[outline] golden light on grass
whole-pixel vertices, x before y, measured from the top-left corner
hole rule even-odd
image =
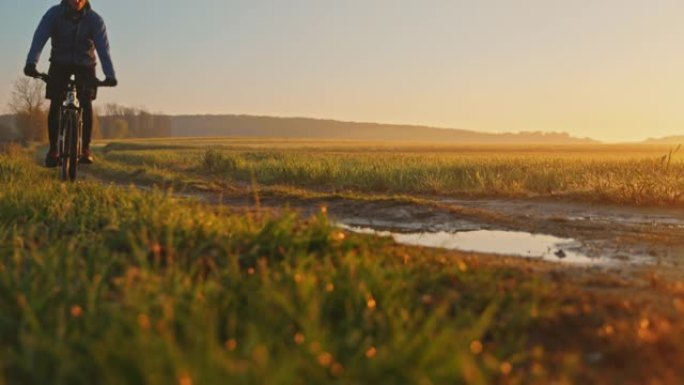
[[[477,355],[481,354],[483,351],[483,345],[479,340],[475,340],[471,342],[470,346],[470,350],[472,354]]]
[[[71,307],[70,312],[71,316],[75,318],[77,318],[81,317],[83,313],[83,309],[79,305],[75,305]]]
[[[341,231],[340,231],[333,233],[333,238],[334,240],[339,242],[343,241],[346,237],[345,233]]]
[[[158,243],[154,243],[150,245],[150,252],[151,252],[156,255],[157,255],[161,254],[162,250],[162,246]]]
[[[237,341],[234,339],[228,339],[225,344],[225,348],[229,351],[235,351],[237,347]]]
[[[318,364],[324,367],[328,367],[332,364],[334,359],[332,355],[331,354],[327,352],[322,352],[324,353],[319,354],[317,358]]]
[[[468,269],[468,267],[466,263],[462,261],[459,261],[458,263],[458,267],[459,271],[464,272],[466,272]]]
[[[605,324],[599,331],[599,335],[601,336],[605,336],[606,337],[611,336],[615,334],[615,329],[613,325],[609,324]]]
[[[124,353],[135,369],[144,370],[154,356],[153,366],[166,367],[169,384],[211,382],[213,378],[229,383],[256,377],[264,383],[296,383],[304,372],[347,383],[367,383],[369,367],[388,364],[387,379],[409,370],[415,383],[467,381],[474,384],[495,381],[527,383],[580,378],[587,374],[605,382],[621,369],[612,363],[641,354],[643,367],[636,374],[668,373],[680,367],[682,326],[676,315],[684,314],[684,286],[671,287],[665,279],[652,288],[646,284],[626,288],[624,296],[596,293],[585,295],[573,285],[595,282],[591,277],[604,277],[605,272],[559,275],[568,282],[556,283],[555,269],[519,267],[511,262],[485,261],[464,254],[404,247],[346,232],[355,245],[343,245],[331,241],[339,230],[321,216],[303,219],[254,217],[244,220],[242,212],[223,216],[223,207],[206,207],[208,219],[217,211],[214,224],[198,219],[191,229],[182,224],[184,218],[206,208],[181,200],[171,206],[166,195],[141,196],[121,193],[121,201],[94,205],[83,219],[86,232],[75,235],[85,240],[113,217],[110,206],[140,208],[143,212],[127,211],[119,230],[136,234],[147,229],[170,229],[177,235],[163,243],[185,263],[171,268],[137,268],[127,254],[92,254],[93,270],[106,275],[112,262],[121,267],[107,278],[117,283],[115,289],[96,293],[94,305],[80,299],[43,303],[43,287],[23,285],[25,281],[57,282],[77,265],[56,265],[60,270],[43,269],[44,263],[31,258],[31,247],[19,251],[16,261],[6,258],[4,276],[9,283],[7,299],[31,338],[40,338],[40,330],[59,328],[63,319],[42,316],[54,311],[76,327],[89,317],[114,321],[111,333],[84,342],[82,333],[66,333],[63,344],[88,343],[108,355]],[[54,294],[74,292],[100,282],[86,274],[76,276]],[[246,250],[259,257],[265,249],[278,251],[272,257],[260,257],[250,270],[231,257]],[[42,206],[32,200],[23,202],[19,214],[34,206],[46,213],[55,186],[49,185]],[[408,337],[412,352],[402,367],[393,367],[395,347],[406,347]],[[489,313],[492,296],[499,296],[496,283],[519,282],[514,285],[503,285],[505,298]],[[99,185],[67,191],[75,199],[99,192]],[[32,363],[18,354],[6,369],[19,371]],[[490,319],[474,337],[472,328],[458,326],[472,324],[473,319]],[[273,306],[259,306],[240,311],[246,297],[249,304],[274,304],[288,311],[273,312]],[[69,238],[58,234],[56,251],[70,250]],[[144,257],[151,242],[132,239],[125,250],[142,245]],[[217,371],[206,367],[206,360],[189,360],[187,354],[214,359]],[[91,366],[97,357],[80,355],[74,365]],[[534,334],[537,347],[509,336]],[[543,311],[543,322],[530,321],[529,313],[532,308]],[[134,330],[122,351],[119,330]],[[35,382],[49,382],[52,372],[36,373]],[[62,360],[58,350],[46,345],[51,360]],[[553,340],[554,333],[572,333],[577,338]],[[28,240],[38,223],[28,223],[23,231]],[[118,245],[121,237],[112,231],[106,241]],[[103,238],[83,246],[98,251]],[[631,296],[632,290],[649,290],[649,296]],[[236,273],[252,285],[244,285],[232,280]],[[273,239],[264,236],[264,226],[275,230]],[[318,250],[311,252],[311,242],[323,239]],[[24,273],[27,266],[34,272],[48,274],[43,277]],[[103,367],[103,372],[116,372],[116,365]],[[531,372],[536,361],[535,370],[544,374],[536,379]],[[440,335],[449,336],[438,344],[432,339]],[[399,279],[401,286],[382,286]],[[119,194],[118,190],[107,187],[106,194]],[[189,329],[197,338],[183,338]],[[49,214],[48,221],[59,220],[58,216]],[[590,317],[582,317],[581,310],[590,311]],[[0,187],[12,186],[1,178]],[[263,245],[255,250],[244,245]],[[5,333],[14,332],[8,323]],[[542,271],[544,279],[534,279]]]
[[[145,330],[149,330],[151,324],[150,320],[148,316],[144,314],[139,314],[137,318],[138,324],[141,329]]]
[[[539,363],[537,362],[535,362],[532,364],[531,371],[535,376],[539,376],[543,375],[545,371],[543,366]]]
[[[673,302],[675,309],[679,312],[684,314],[684,299],[682,299],[676,298],[678,299],[674,299]]]
[[[402,256],[403,262],[404,264],[408,264],[411,260],[411,256],[407,254],[405,254]]]
[[[184,372],[179,376],[178,383],[180,385],[192,385],[193,383],[192,379],[189,374]]]
[[[637,332],[637,334],[638,338],[644,342],[648,343],[652,343],[657,342],[658,338],[658,334],[654,331],[649,329],[645,329],[639,328]]]

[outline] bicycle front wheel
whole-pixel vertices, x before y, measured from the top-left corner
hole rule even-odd
[[[63,126],[64,142],[62,152],[62,169],[61,176],[64,181],[68,180],[73,181],[76,179],[77,173],[79,150],[78,145],[78,128],[79,122],[77,110],[67,110],[64,115]]]
[[[73,114],[69,111],[63,111],[60,132],[60,146],[61,178],[63,181],[67,181],[69,177],[70,161],[70,147],[73,123],[72,122]]]

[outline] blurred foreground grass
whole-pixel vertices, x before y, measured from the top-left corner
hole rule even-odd
[[[539,287],[533,280],[514,294],[496,294],[497,272],[472,273],[455,261],[444,262],[405,260],[383,250],[383,242],[356,237],[350,239],[330,226],[324,214],[304,220],[289,214],[275,218],[236,215],[197,204],[176,201],[162,191],[147,193],[90,183],[60,184],[52,173],[37,169],[26,157],[0,155],[0,246],[0,365],[6,383],[71,384],[116,383],[137,384],[284,383],[369,382],[396,383],[438,382],[462,378],[481,383],[500,375],[501,364],[525,362],[523,330],[530,325],[532,309],[539,307]],[[487,339],[491,344],[483,358],[474,357],[470,343]]]
[[[612,354],[625,364],[643,359],[636,351],[653,352],[640,346],[637,333],[642,316],[633,312],[605,314],[575,290],[516,266],[479,264],[477,257],[395,246],[386,240],[343,233],[331,226],[324,214],[302,219],[291,213],[275,217],[263,212],[240,216],[225,208],[178,200],[165,191],[144,192],[89,182],[61,184],[53,172],[41,169],[17,149],[0,156],[0,384],[352,384],[365,383],[406,384],[569,383],[611,375]],[[601,340],[596,329],[611,317],[620,317],[625,329],[618,344]],[[630,368],[613,379],[617,384],[650,377],[649,368]],[[605,365],[592,368],[585,357],[598,344],[604,344]],[[668,348],[678,345],[682,337],[660,336]],[[681,363],[681,351],[675,350],[675,362]]]

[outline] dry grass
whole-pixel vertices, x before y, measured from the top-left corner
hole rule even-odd
[[[684,158],[673,148],[648,146],[546,146],[529,147],[515,146],[457,146],[413,144],[297,141],[255,140],[240,139],[214,142],[204,139],[188,139],[182,142],[145,141],[141,142],[111,143],[105,147],[105,159],[111,167],[161,170],[175,175],[176,182],[200,178],[229,184],[233,181],[299,187],[320,191],[458,196],[515,197],[545,197],[639,205],[684,206]]]

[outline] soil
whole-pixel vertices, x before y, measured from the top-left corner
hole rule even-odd
[[[659,208],[632,207],[525,199],[511,200],[463,200],[434,198],[414,200],[406,199],[347,199],[338,197],[308,198],[278,194],[261,194],[258,205],[261,209],[280,210],[286,207],[296,210],[306,216],[319,212],[323,206],[333,220],[345,225],[399,233],[414,233],[457,232],[481,230],[499,230],[542,234],[574,239],[581,244],[577,251],[596,259],[609,259],[629,265],[647,265],[661,268],[671,276],[675,271],[684,274],[684,210],[670,210]],[[213,204],[230,206],[237,210],[253,210],[258,204],[248,195],[222,195],[214,193],[202,192],[186,194]]]

